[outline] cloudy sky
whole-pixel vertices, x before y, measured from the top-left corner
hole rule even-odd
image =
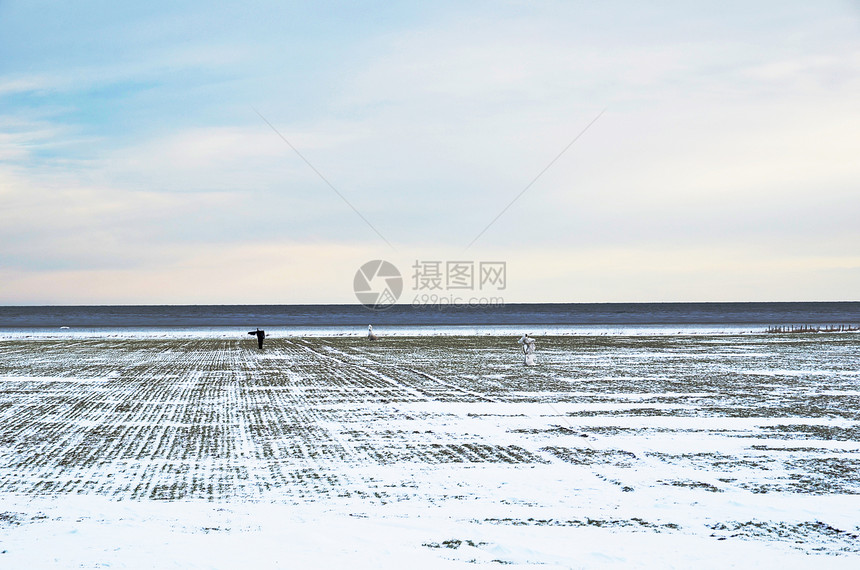
[[[235,303],[354,303],[353,275],[365,260],[387,259],[400,268],[406,282],[402,303],[412,301],[415,261],[504,261],[508,270],[505,302],[859,300],[860,260],[860,2],[586,2],[582,1],[252,2],[215,7],[208,2],[0,2],[0,304]]]

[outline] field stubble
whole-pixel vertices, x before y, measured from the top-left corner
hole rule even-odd
[[[812,338],[772,335],[632,337],[540,337],[537,367],[523,367],[514,339],[498,337],[401,337],[370,343],[362,338],[271,338],[262,352],[248,339],[14,339],[0,342],[0,493],[19,496],[97,495],[115,500],[322,503],[346,505],[351,514],[393,503],[453,508],[457,515],[484,524],[622,528],[650,532],[683,532],[714,537],[781,541],[791,547],[838,555],[860,552],[860,524],[836,511],[832,521],[803,518],[810,500],[835,501],[860,495],[860,347],[854,333]],[[0,524],[14,524],[20,514],[6,513]],[[760,520],[764,509],[774,519]]]

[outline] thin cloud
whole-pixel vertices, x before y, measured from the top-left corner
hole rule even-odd
[[[123,279],[178,276],[190,284],[195,270],[211,282],[214,268],[174,265],[176,251],[184,261],[234,247],[265,273],[265,256],[250,253],[300,245],[306,257],[280,260],[312,273],[314,248],[351,247],[372,256],[375,237],[299,160],[294,160],[250,108],[256,107],[400,249],[433,257],[469,241],[602,107],[612,110],[572,153],[561,158],[476,244],[475,256],[510,256],[536,296],[522,300],[578,300],[604,292],[618,300],[647,299],[658,290],[659,273],[690,266],[684,278],[702,299],[721,296],[725,280],[740,279],[741,267],[690,264],[696,256],[725,249],[742,255],[749,242],[765,247],[756,259],[778,258],[786,248],[801,248],[811,259],[845,259],[858,237],[849,216],[860,207],[852,182],[857,180],[856,95],[860,82],[860,42],[845,6],[773,3],[764,5],[662,6],[538,2],[518,5],[432,5],[419,12],[396,5],[383,23],[356,12],[341,20],[315,5],[251,5],[199,14],[196,7],[110,7],[68,26],[69,9],[33,19],[24,5],[15,5],[3,24],[10,56],[0,76],[0,193],[5,217],[0,236],[19,283],[28,283],[26,269],[75,272],[78,287],[103,270]],[[291,295],[298,299],[350,301],[349,275],[343,293],[302,276]],[[651,261],[615,271],[592,260],[615,247]],[[799,265],[818,275],[853,271],[851,263],[831,266],[807,262]],[[569,287],[580,277],[575,262],[588,254],[593,262],[585,278],[594,286]],[[797,296],[821,297],[812,278],[797,280]],[[787,296],[791,288],[768,284],[761,278],[762,295]],[[237,295],[242,287],[228,277],[219,295]],[[342,268],[366,261],[357,254],[335,258]],[[794,275],[788,268],[769,264],[776,280]],[[549,271],[531,262],[528,254],[563,269]],[[669,255],[679,241],[691,245],[690,253]],[[63,298],[85,298],[87,291],[62,291]],[[627,284],[597,285],[622,275]],[[39,285],[48,296],[50,280]]]

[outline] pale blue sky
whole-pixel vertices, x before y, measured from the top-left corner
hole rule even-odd
[[[367,259],[388,258],[406,274],[415,260],[507,260],[507,302],[775,300],[857,300],[860,283],[860,5],[855,2],[660,2],[437,2],[431,3],[245,2],[226,7],[196,1],[118,5],[113,2],[0,2],[0,304],[84,303],[268,303],[353,302],[352,275]],[[605,113],[469,250],[464,247],[603,109]],[[395,246],[391,249],[259,118],[256,108]]]

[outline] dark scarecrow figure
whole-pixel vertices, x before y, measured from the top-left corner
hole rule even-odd
[[[265,331],[261,330],[258,328],[254,331],[247,332],[248,334],[257,337],[258,346],[259,350],[263,348],[263,343],[265,336]]]

